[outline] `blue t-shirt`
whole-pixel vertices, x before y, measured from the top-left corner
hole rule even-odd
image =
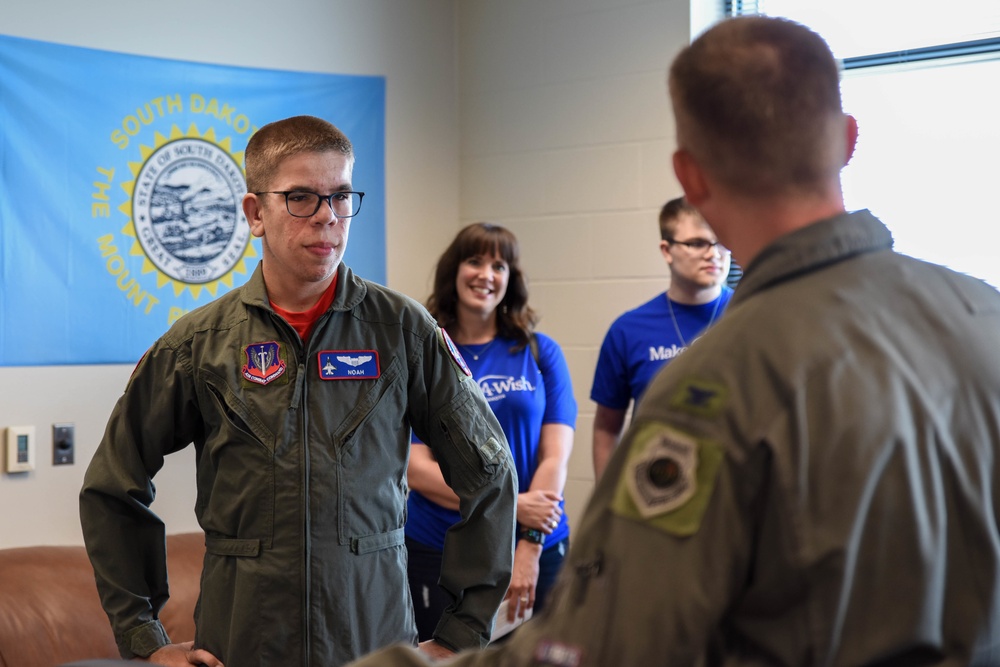
[[[718,298],[706,304],[687,305],[668,300],[665,293],[618,317],[609,328],[600,350],[590,397],[598,404],[615,409],[627,409],[631,401],[638,401],[655,374],[668,362],[686,349],[707,327],[721,316],[734,291],[724,286]],[[676,334],[679,328],[681,338]]]
[[[516,344],[513,340],[499,337],[484,345],[458,347],[502,428],[509,443],[518,478],[519,494],[528,490],[538,463],[538,448],[543,424],[565,424],[575,428],[577,408],[567,364],[560,348],[554,340],[544,334],[536,333],[539,357],[537,364],[529,346],[516,353],[509,349]],[[405,532],[408,537],[426,546],[443,551],[446,531],[461,518],[459,512],[442,507],[412,489],[408,499],[408,515]],[[547,546],[554,545],[569,535],[569,530],[565,511],[560,523],[546,539]]]

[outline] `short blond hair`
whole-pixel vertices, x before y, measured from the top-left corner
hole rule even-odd
[[[304,152],[320,152],[335,151],[343,154],[353,161],[354,156],[352,144],[345,134],[328,121],[312,116],[295,116],[267,124],[257,130],[249,140],[244,155],[247,188],[249,192],[259,192],[267,190],[282,160],[290,156]]]

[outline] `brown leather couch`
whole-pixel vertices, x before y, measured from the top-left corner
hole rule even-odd
[[[108,619],[101,606],[91,565],[83,546],[36,546],[20,548],[0,549],[0,667],[53,667],[70,662],[101,658],[120,658]],[[170,598],[159,617],[172,641],[188,641],[194,638],[194,607],[198,597],[204,552],[204,537],[200,532],[168,536],[167,545]]]

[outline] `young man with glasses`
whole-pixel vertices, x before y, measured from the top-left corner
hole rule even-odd
[[[590,397],[596,404],[593,432],[593,463],[596,480],[600,478],[621,436],[629,406],[639,400],[650,380],[664,365],[687,349],[699,336],[721,316],[732,295],[732,289],[725,284],[730,269],[730,252],[718,243],[715,234],[698,212],[681,198],[669,200],[661,209],[659,220],[661,238],[660,249],[670,270],[670,284],[667,291],[644,304],[623,314],[611,325],[600,350]]]
[[[253,234],[262,240],[263,260],[247,283],[180,319],[141,359],[112,415],[104,437],[86,473],[80,501],[83,532],[104,604],[123,658],[146,658],[162,666],[201,664],[211,667],[335,666],[391,642],[417,642],[408,590],[404,541],[407,464],[411,431],[429,445],[461,503],[461,518],[446,539],[441,585],[455,598],[422,650],[436,657],[488,643],[494,615],[509,584],[513,556],[516,479],[505,436],[461,356],[424,308],[413,300],[356,276],[343,261],[350,228],[364,197],[352,187],[353,149],[347,137],[325,120],[304,115],[265,125],[252,136],[245,151],[247,187],[242,206]],[[155,493],[152,478],[167,455],[194,443],[197,456],[197,514],[207,546],[194,644],[171,644],[156,616],[168,597],[163,523],[149,510]]]

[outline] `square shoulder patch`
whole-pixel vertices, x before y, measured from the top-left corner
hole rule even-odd
[[[673,535],[686,536],[696,533],[713,491],[723,455],[722,447],[716,443],[698,438],[663,423],[648,423],[642,425],[631,440],[626,462],[617,484],[611,507],[612,511],[625,518],[636,520]]]

